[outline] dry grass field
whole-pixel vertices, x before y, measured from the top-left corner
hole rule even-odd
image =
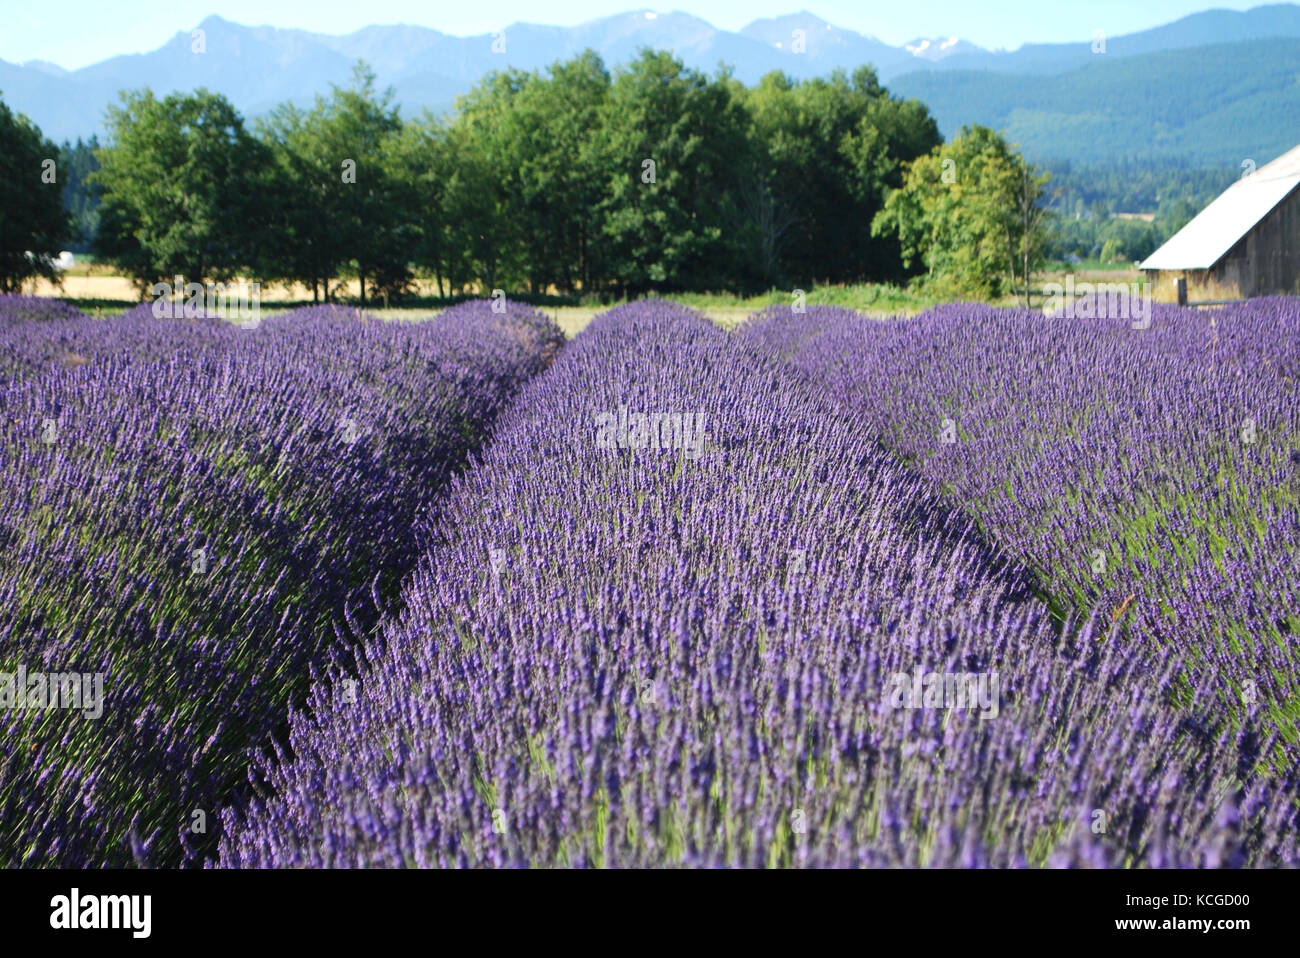
[[[65,273],[60,286],[40,279],[27,292],[70,300],[88,312],[107,316],[140,300],[139,290],[131,280],[116,274],[108,264],[80,263]],[[931,298],[895,287],[865,285],[861,286],[816,288],[808,292],[808,304],[834,305],[854,309],[876,318],[915,314],[936,303]],[[730,330],[769,305],[789,302],[788,294],[779,292],[747,297],[724,294],[684,294],[673,299],[698,310],[722,327]],[[311,300],[311,290],[298,284],[264,284],[260,291],[262,313],[268,316]],[[537,307],[555,320],[567,336],[573,338],[606,306],[546,306]],[[1075,283],[1141,283],[1143,274],[1132,268],[1080,269],[1074,273]],[[385,307],[372,299],[367,305],[367,310],[385,319],[429,319],[443,311],[438,305]],[[338,282],[336,296],[343,302],[359,303],[359,290],[355,281]],[[1034,289],[1041,290],[1047,282],[1064,282],[1065,272],[1049,271],[1035,275]],[[437,285],[431,280],[416,281],[416,292],[423,297],[438,297]],[[991,305],[1015,307],[1015,298],[1007,296]],[[1042,298],[1036,292],[1033,306],[1041,308]]]

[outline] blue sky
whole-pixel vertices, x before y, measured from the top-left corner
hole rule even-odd
[[[1097,29],[1112,36],[1148,28],[1206,8],[1246,9],[1259,3],[1228,0],[995,0],[916,0],[907,3],[840,0],[684,0],[659,6],[639,0],[566,0],[556,7],[527,0],[479,0],[470,3],[421,0],[87,0],[59,0],[51,4],[5,0],[0,11],[0,58],[14,63],[43,58],[71,70],[118,54],[142,52],[158,47],[178,31],[191,29],[210,13],[244,24],[302,28],[339,35],[375,23],[414,23],[457,35],[488,33],[517,21],[569,25],[633,9],[683,10],[724,29],[736,29],[757,18],[807,10],[840,27],[857,30],[896,44],[923,37],[956,35],[991,49],[1013,49],[1025,42],[1087,41]]]

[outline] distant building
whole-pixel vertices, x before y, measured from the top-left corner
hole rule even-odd
[[[1139,266],[1155,284],[1154,297],[1159,300],[1176,301],[1176,279],[1185,279],[1188,301],[1240,298],[1273,294],[1300,294],[1300,146],[1238,180]]]

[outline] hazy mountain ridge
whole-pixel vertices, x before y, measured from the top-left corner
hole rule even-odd
[[[303,30],[239,25],[212,15],[199,24],[206,52],[194,53],[192,31],[179,31],[157,51],[115,57],[71,72],[39,60],[20,65],[0,61],[0,93],[12,107],[31,116],[53,140],[102,133],[105,107],[123,90],[151,86],[158,94],[204,86],[224,94],[246,115],[255,116],[284,101],[310,103],[314,95],[347,80],[355,59],[363,58],[376,70],[381,84],[393,86],[405,112],[444,111],[487,72],[509,66],[535,70],[593,47],[610,66],[629,60],[644,46],[672,50],[690,66],[711,71],[725,61],[741,81],[751,84],[773,69],[806,79],[870,62],[892,89],[930,102],[946,133],[966,122],[985,122],[1019,135],[1032,155],[1039,155],[1055,124],[1066,130],[1091,129],[1115,113],[1110,68],[1129,85],[1122,99],[1140,101],[1145,87],[1164,89],[1171,80],[1207,104],[1262,96],[1257,84],[1209,70],[1221,87],[1212,89],[1190,59],[1150,56],[1237,41],[1300,36],[1300,5],[1257,6],[1246,12],[1209,10],[1151,30],[1106,39],[1105,59],[1094,53],[1091,32],[1073,44],[1028,44],[1012,52],[985,51],[956,36],[921,38],[897,47],[871,36],[835,26],[807,12],[757,20],[736,32],[720,30],[692,14],[636,10],[566,28],[524,23],[507,26],[502,35],[451,36],[421,25],[375,25],[339,37]],[[1267,68],[1269,77],[1300,68],[1294,48],[1276,48],[1288,60]],[[1286,89],[1271,99],[1288,109],[1294,104]],[[1261,142],[1275,133],[1246,131],[1246,138]]]

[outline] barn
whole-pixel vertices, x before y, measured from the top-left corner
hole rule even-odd
[[[1300,146],[1238,180],[1139,266],[1155,284],[1153,295],[1156,300],[1179,301],[1179,279],[1185,280],[1185,298],[1192,302],[1300,292]]]

